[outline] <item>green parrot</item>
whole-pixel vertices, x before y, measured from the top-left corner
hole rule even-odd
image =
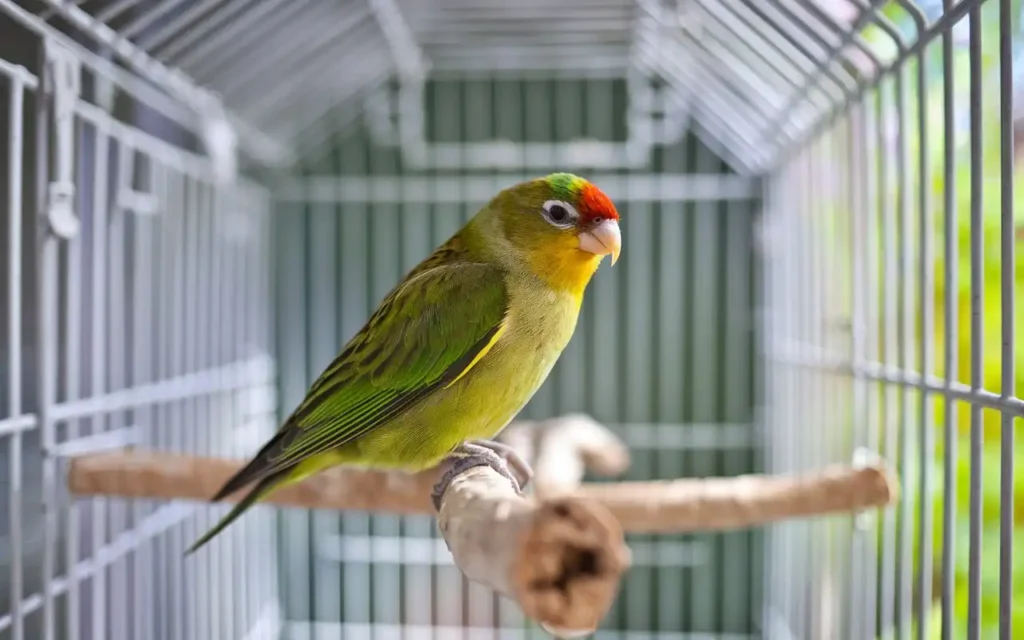
[[[611,200],[595,185],[570,173],[558,173],[517,184],[500,192],[461,229],[417,266],[386,296],[364,326],[310,387],[305,398],[250,462],[227,482],[211,500],[218,501],[252,483],[256,485],[218,524],[192,545],[187,554],[201,547],[256,502],[277,489],[336,465],[416,472],[453,460],[447,479],[482,460],[510,479],[517,491],[521,488],[509,466],[526,467],[506,447],[485,442],[498,434],[528,402],[546,378],[574,332],[585,289],[606,254],[615,262],[621,247],[619,215]],[[444,478],[434,492],[435,505],[447,484]]]

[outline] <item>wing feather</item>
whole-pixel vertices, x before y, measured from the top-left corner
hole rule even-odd
[[[366,324],[310,387],[307,396],[249,465],[227,483],[218,496],[222,497],[253,481],[288,470],[309,457],[349,443],[396,418],[434,391],[453,383],[477,364],[502,335],[508,299],[502,274],[489,264],[456,261],[450,264],[421,265],[387,296]]]

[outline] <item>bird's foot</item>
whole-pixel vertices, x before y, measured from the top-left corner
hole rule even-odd
[[[533,474],[532,469],[514,448],[506,444],[492,440],[475,440],[468,443],[473,446],[486,448],[492,451],[504,459],[508,467],[514,473],[520,489],[523,489],[531,482]]]
[[[471,468],[478,466],[488,466],[509,480],[518,495],[522,495],[522,491],[533,475],[529,467],[514,450],[506,445],[490,441],[472,441],[464,443],[454,450],[448,458],[449,466],[438,483],[434,486],[431,497],[436,511],[440,510],[441,499],[454,478]]]

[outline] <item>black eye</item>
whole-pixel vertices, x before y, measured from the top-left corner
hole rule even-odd
[[[544,203],[542,215],[546,221],[560,229],[566,229],[570,228],[575,224],[579,217],[578,213],[571,204],[563,201],[554,200],[550,200]]]
[[[593,218],[593,222],[595,225],[599,224],[603,221],[603,217],[599,216]]]

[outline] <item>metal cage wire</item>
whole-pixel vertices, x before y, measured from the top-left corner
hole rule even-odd
[[[274,369],[266,310],[270,291],[270,197],[266,189],[247,179],[224,186],[211,181],[211,162],[182,145],[181,131],[143,111],[110,113],[98,88],[103,78],[115,80],[124,95],[140,98],[137,87],[91,62],[71,40],[47,29],[42,43],[28,30],[15,30],[3,15],[4,44],[17,52],[0,67],[5,142],[4,301],[2,427],[7,500],[4,505],[5,612],[0,618],[0,634],[12,638],[154,637],[154,624],[173,637],[203,637],[212,629],[226,629],[232,637],[271,624],[276,600],[275,564],[227,557],[186,566],[176,562],[192,534],[211,522],[212,514],[193,505],[69,501],[61,487],[60,464],[70,456],[126,445],[226,454],[247,450],[273,426]],[[240,554],[270,546],[273,533],[265,514],[233,534]],[[223,594],[239,581],[252,583],[252,590],[226,600]]]
[[[635,638],[1013,637],[1015,578],[1015,422],[1024,416],[1017,340],[1022,202],[1014,184],[1014,135],[1020,136],[1020,0],[565,0],[506,3],[487,0],[355,0],[304,4],[280,0],[0,0],[0,92],[6,101],[5,248],[0,431],[7,469],[7,612],[0,619],[0,638],[370,637],[379,635],[534,634],[515,611],[457,575],[426,519],[294,514],[282,517],[280,554],[269,514],[257,509],[212,555],[177,564],[183,546],[222,512],[213,507],[65,500],[58,486],[62,458],[124,443],[203,453],[250,453],[277,419],[276,375],[286,410],[394,281],[502,185],[556,167],[586,173],[622,205],[628,249],[617,272],[599,273],[572,346],[526,415],[585,410],[617,428],[637,451],[634,476],[788,471],[881,455],[896,467],[903,489],[899,505],[876,514],[780,524],[758,534],[631,539],[638,560],[602,633]]]

